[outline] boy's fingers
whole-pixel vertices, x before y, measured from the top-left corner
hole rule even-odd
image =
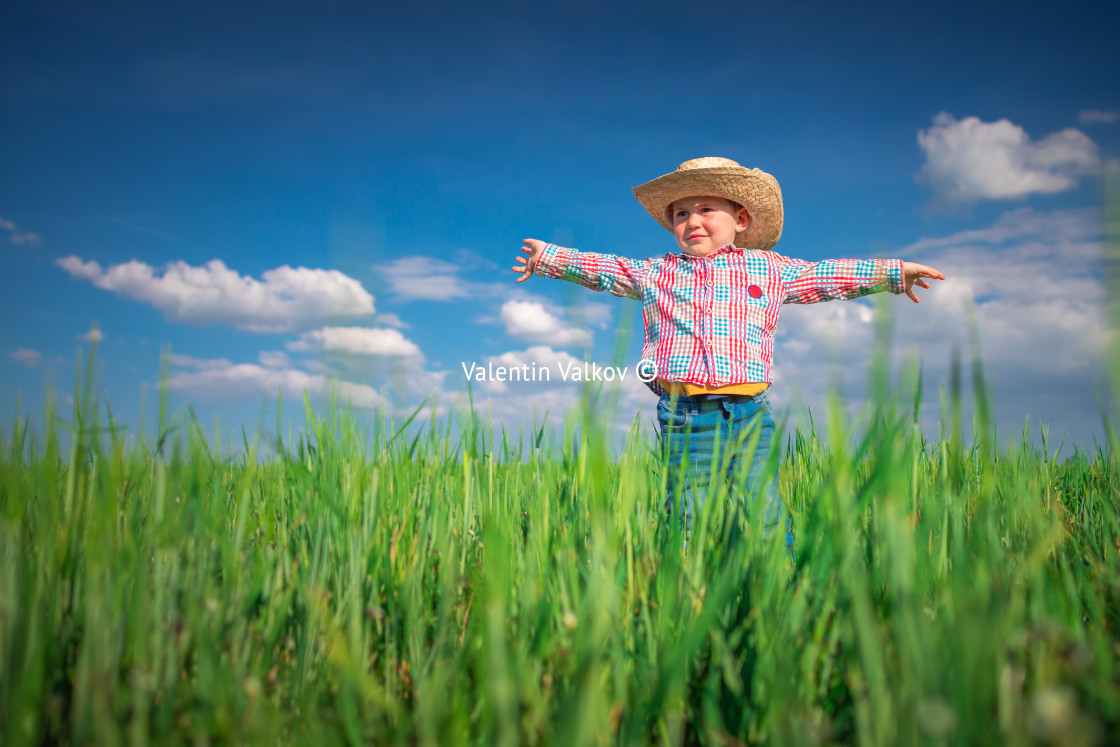
[[[534,275],[535,267],[536,263],[534,258],[545,245],[545,243],[536,239],[524,238],[521,250],[531,256],[525,257],[515,256],[515,260],[521,266],[514,266],[512,270],[522,275],[514,281],[518,283],[526,281]]]
[[[931,267],[916,263],[905,263],[908,265],[907,270],[907,274],[918,276],[928,277],[936,279],[944,279],[945,277],[943,273]]]

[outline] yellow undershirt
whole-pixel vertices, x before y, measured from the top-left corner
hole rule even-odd
[[[710,386],[681,382],[670,381],[658,378],[658,385],[671,395],[684,396],[692,396],[706,394],[718,394],[754,396],[766,390],[770,384],[763,382],[756,382],[719,386]]]

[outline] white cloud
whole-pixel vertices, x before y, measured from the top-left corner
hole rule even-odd
[[[375,268],[383,274],[394,294],[408,300],[423,300],[443,301],[470,296],[467,282],[459,276],[459,266],[443,260],[419,256],[410,256],[397,259],[389,263]]]
[[[558,374],[560,367],[582,366],[583,361],[566,352],[553,350],[550,346],[540,345],[530,347],[522,351],[510,351],[494,356],[485,357],[481,362],[469,361],[462,362],[456,374],[466,378],[471,374],[467,372],[490,366],[512,369],[525,369],[536,374],[540,378],[540,382],[564,383]],[[472,385],[486,392],[495,394],[510,391],[511,387],[518,387],[521,382],[484,379],[480,381],[472,381]],[[540,392],[541,386],[530,386],[529,389]],[[547,370],[548,379],[544,378],[543,370]]]
[[[329,375],[334,371],[328,363],[317,358],[301,358],[294,362],[297,367],[313,373],[320,373],[325,375]]]
[[[258,359],[261,365],[267,368],[285,369],[291,367],[291,361],[288,355],[282,351],[261,351],[258,355]]]
[[[332,380],[325,376],[288,368],[276,368],[246,363],[234,364],[224,359],[207,360],[173,355],[171,359],[172,366],[180,369],[171,371],[168,381],[168,388],[211,402],[243,400],[264,396],[274,397],[282,390],[286,395],[301,394],[305,391],[312,397],[324,397],[330,392]],[[371,386],[345,381],[335,381],[339,397],[344,401],[348,400],[356,407],[370,409],[378,407],[381,401],[380,393]]]
[[[405,329],[411,326],[406,323],[395,313],[382,313],[377,315],[374,321],[378,324],[387,327],[391,327],[399,329]]]
[[[447,372],[428,370],[422,350],[413,342],[394,329],[351,327],[327,327],[302,335],[299,339],[285,344],[288,350],[295,353],[310,353],[322,356],[321,365],[324,373],[331,372],[345,379],[386,382],[394,403],[399,405],[416,398],[421,399],[442,389]],[[295,365],[310,369],[317,363],[314,359],[301,358]]]
[[[911,244],[904,250],[915,254],[954,247],[984,245],[999,245],[1014,241],[1042,237],[1046,237],[1044,245],[1032,244],[1042,251],[1045,244],[1082,245],[1086,241],[1099,237],[1102,230],[1099,213],[1089,210],[1073,210],[1038,213],[1029,207],[1004,212],[990,227],[959,232],[950,236],[925,238]]]
[[[206,359],[178,354],[170,355],[172,370],[168,381],[171,388],[208,402],[252,400],[263,396],[274,397],[282,389],[286,395],[307,392],[313,398],[325,398],[334,384],[341,400],[350,399],[355,406],[365,408],[380,407],[383,402],[395,413],[411,412],[411,408],[430,395],[441,395],[448,372],[427,370],[423,356],[417,349],[415,354],[405,356],[371,357],[353,356],[323,360],[308,358],[291,359],[284,351],[263,351],[258,354],[259,363],[234,363],[227,359]]]
[[[1079,123],[1084,124],[1112,123],[1120,119],[1120,112],[1112,111],[1090,110],[1082,110],[1079,114]]]
[[[91,329],[84,333],[77,335],[75,339],[79,341],[90,343],[98,343],[104,340],[104,334],[96,327],[91,327]]]
[[[8,239],[11,244],[19,246],[39,246],[42,242],[42,238],[39,234],[32,232],[21,232],[16,224],[12,221],[0,217],[0,230],[8,232]]]
[[[987,123],[976,117],[967,117],[958,121],[950,114],[942,112],[935,116],[931,128],[918,132],[918,143],[925,152],[927,159],[918,177],[930,183],[938,199],[951,203],[970,203],[983,199],[1018,199],[1034,193],[1050,194],[1069,190],[1077,185],[1076,177],[1095,172],[1100,166],[1099,147],[1083,133],[1070,127],[1033,142],[1023,128],[1005,119]]]
[[[195,324],[227,323],[240,329],[257,332],[283,332],[304,329],[332,318],[351,318],[374,314],[374,299],[357,281],[338,271],[284,266],[263,272],[261,280],[232,271],[220,260],[212,260],[204,266],[192,266],[180,261],[170,263],[161,276],[150,265],[134,260],[103,269],[97,262],[70,256],[57,260],[57,264],[72,276],[90,281],[97,287],[114,292],[118,295],[152,304],[171,320]]]
[[[299,340],[287,343],[285,347],[294,352],[314,352],[333,353],[368,356],[420,356],[421,352],[418,346],[406,338],[399,331],[392,329],[355,327],[326,327],[322,329],[302,334]]]
[[[500,310],[500,317],[505,326],[507,333],[516,338],[536,342],[545,342],[562,347],[575,346],[585,346],[591,344],[591,331],[567,324],[547,309],[542,302],[527,300],[510,300],[503,304]]]
[[[206,370],[216,368],[226,368],[233,365],[228,359],[203,359],[192,356],[177,354],[171,354],[169,357],[169,362],[172,367],[189,368],[200,370]]]
[[[495,423],[501,423],[508,434],[517,434],[522,426],[527,430],[533,426],[536,415],[538,428],[546,411],[553,429],[563,425],[565,417],[577,415],[576,407],[586,392],[585,383],[572,376],[565,380],[561,370],[585,369],[585,360],[547,345],[536,345],[523,350],[509,351],[477,361],[464,361],[454,370],[450,392],[444,394],[444,399],[459,407],[466,407],[469,401],[465,392],[472,367],[496,371],[500,367],[506,367],[505,381],[489,378],[487,373],[481,381],[471,377],[469,383],[473,393],[475,410],[485,419],[492,418]],[[617,365],[627,367],[627,374],[621,379],[602,383],[602,391],[595,412],[595,418],[609,418],[616,433],[626,434],[640,410],[648,415],[654,411],[657,399],[645,385],[636,378],[632,362],[623,362]],[[616,412],[611,413],[603,408],[614,398],[617,402]],[[590,361],[586,365],[604,367],[613,363]],[[520,378],[515,378],[510,372],[514,369],[521,369]],[[591,381],[591,389],[596,390],[600,384]]]
[[[102,273],[100,265],[94,260],[84,261],[77,257],[72,255],[56,260],[56,264],[66,271],[73,277],[88,280],[93,280],[99,277]]]
[[[539,367],[549,367],[554,369],[560,365],[568,366],[583,363],[582,359],[576,357],[564,351],[558,351],[547,345],[536,345],[521,351],[509,351],[495,356],[487,357],[485,361],[508,366],[535,365]]]
[[[37,350],[24,348],[19,348],[11,353],[11,358],[24,365],[28,368],[33,368],[38,365],[42,358],[41,352]]]
[[[1025,416],[1050,422],[1057,430],[1087,440],[1100,421],[1093,387],[1104,381],[1105,351],[1110,338],[1105,287],[1101,279],[1103,254],[1101,214],[1093,210],[1076,210],[1039,213],[1026,209],[1006,212],[988,228],[921,240],[899,250],[895,256],[933,266],[946,274],[946,281],[931,281],[931,290],[916,290],[922,302],[916,306],[903,296],[887,298],[893,329],[891,359],[896,372],[909,355],[922,357],[926,407],[923,416],[930,425],[939,419],[938,388],[946,385],[954,347],[959,350],[965,367],[969,365],[968,313],[971,306],[979,333],[985,377],[995,392],[994,412],[1005,436],[1021,430]],[[871,360],[875,330],[866,317],[865,301],[783,307],[775,356],[775,398],[790,403],[799,393],[820,414],[831,385],[843,381],[850,410],[863,405],[862,393]],[[971,373],[964,373],[966,390]]]
[[[391,292],[400,300],[450,301],[463,298],[475,300],[509,297],[513,285],[512,272],[508,282],[483,282],[468,280],[461,275],[466,270],[481,271],[491,278],[500,276],[493,262],[470,252],[460,250],[453,253],[455,262],[423,256],[405,256],[388,263],[374,266],[374,270],[388,283]],[[408,326],[402,323],[395,323],[387,319],[383,323],[387,326]],[[398,321],[396,315],[384,315]]]

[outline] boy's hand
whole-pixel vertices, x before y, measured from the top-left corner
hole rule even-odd
[[[527,258],[519,256],[515,258],[519,264],[512,267],[513,272],[523,275],[514,282],[523,282],[533,276],[538,260],[539,255],[546,245],[545,242],[533,239],[524,239],[524,246],[521,248],[524,253],[531,255]]]
[[[945,278],[944,274],[930,267],[920,264],[903,261],[903,270],[905,285],[905,293],[916,303],[920,302],[913,289],[914,285],[927,289],[931,286],[921,278],[927,278],[943,280]]]

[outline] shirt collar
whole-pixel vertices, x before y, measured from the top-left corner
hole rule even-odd
[[[734,252],[743,253],[744,249],[732,243],[730,243],[723,246],[714,253],[705,257],[696,257],[682,252],[673,256],[681,258],[695,260],[710,258],[723,254],[728,254]]]

